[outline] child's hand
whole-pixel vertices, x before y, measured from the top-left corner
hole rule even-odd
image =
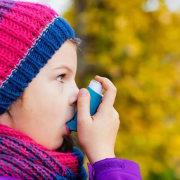
[[[79,91],[77,103],[78,107],[77,119],[77,123],[78,139],[80,144],[84,150],[91,164],[97,161],[107,158],[111,158],[115,157],[114,151],[114,147],[116,138],[120,123],[119,116],[118,112],[114,108],[113,106],[116,95],[116,88],[110,80],[104,77],[96,76],[94,79],[102,83],[103,87],[106,91],[102,99],[102,101],[96,113],[92,117],[90,114],[90,95],[87,89],[84,88]],[[85,92],[85,95],[81,95],[82,91]]]

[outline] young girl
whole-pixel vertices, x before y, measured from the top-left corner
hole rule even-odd
[[[89,112],[90,96],[86,88],[79,90],[76,84],[75,79],[77,64],[77,60],[76,47],[78,43],[77,39],[73,30],[68,23],[53,10],[49,7],[38,3],[8,0],[0,0],[0,175],[0,179],[83,179],[87,179],[87,174],[83,165],[84,159],[84,155],[77,147],[73,147],[73,143],[72,138],[66,124],[74,115],[76,101],[78,108],[78,116],[77,120],[78,136],[78,140],[89,160],[88,166],[90,179],[100,179],[107,180],[115,179],[123,180],[127,179],[136,180],[141,180],[139,165],[134,162],[127,160],[123,160],[115,157],[114,150],[115,141],[119,126],[119,117],[117,112],[113,107],[116,94],[116,88],[110,80],[96,75],[95,80],[101,82],[105,90],[105,94],[96,114],[92,117]]]

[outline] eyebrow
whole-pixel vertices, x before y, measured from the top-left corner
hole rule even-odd
[[[68,71],[73,72],[72,69],[65,65],[64,65],[57,67],[52,70],[63,69],[68,69]]]

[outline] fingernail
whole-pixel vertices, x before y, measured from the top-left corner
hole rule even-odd
[[[88,92],[86,92],[88,91],[84,88],[80,90],[80,96],[86,96]]]

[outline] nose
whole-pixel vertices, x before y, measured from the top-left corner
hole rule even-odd
[[[72,91],[71,99],[70,97],[71,101],[70,99],[70,104],[73,105],[77,102],[77,100],[79,89],[76,83],[77,82],[74,82],[73,87],[71,93]]]

